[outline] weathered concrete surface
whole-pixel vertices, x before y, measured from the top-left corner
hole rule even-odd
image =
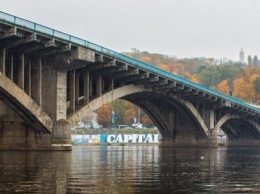
[[[28,95],[10,80],[0,73],[0,87],[2,91],[5,91],[1,94],[4,101],[0,99],[0,150],[71,150],[70,127],[67,122],[61,119],[59,121],[55,122],[44,112],[42,108],[35,103]],[[63,111],[60,115],[65,115]],[[64,109],[63,107],[60,108]]]
[[[84,48],[82,47],[78,47],[76,51],[72,52],[71,56],[71,60],[72,58],[73,60],[76,59],[84,61],[95,62],[95,52],[89,49]]]
[[[71,127],[68,121],[62,119],[58,121],[56,121],[54,127],[55,129],[53,133],[52,139],[51,150],[71,150]]]
[[[81,118],[85,117],[84,116],[87,112],[91,112],[98,109],[99,108],[103,105],[113,101],[124,96],[129,95],[131,94],[145,91],[145,89],[143,86],[127,85],[113,90],[95,99],[79,110],[74,114],[72,115],[67,119],[71,125],[72,126],[79,122]]]
[[[38,105],[21,89],[9,79],[0,72],[0,88],[5,92],[7,96],[3,97],[6,99],[11,101],[8,103],[12,103],[16,104],[19,103],[20,105],[19,107],[15,106],[22,109],[25,114],[27,113],[28,115],[23,115],[26,117],[33,117],[39,124],[43,125],[47,132],[52,132],[53,122],[53,120],[44,112],[42,108]],[[22,111],[22,110],[16,110],[18,111]]]
[[[247,138],[249,139],[242,139],[233,141],[235,140],[227,140],[223,142],[225,147],[260,147],[260,141],[256,139],[255,140],[251,138]]]
[[[70,127],[68,126],[68,122],[62,120],[55,123],[55,128],[53,134],[48,134],[37,131],[21,117],[14,111],[2,103],[0,103],[1,110],[4,110],[5,114],[1,114],[0,123],[0,150],[71,150]]]
[[[212,134],[210,138],[198,139],[196,138],[194,134],[180,134],[174,139],[166,138],[162,138],[159,143],[159,147],[166,148],[166,147],[181,148],[186,148],[184,147],[191,148],[214,148],[218,147],[217,135],[216,134]]]

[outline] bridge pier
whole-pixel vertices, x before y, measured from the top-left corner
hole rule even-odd
[[[179,136],[175,139],[167,138],[162,138],[159,143],[159,147],[164,148],[170,147],[173,148],[214,148],[218,147],[217,137],[212,137],[208,139],[196,139],[194,135],[190,134],[184,134],[186,135]]]
[[[260,142],[259,140],[249,139],[243,139],[239,140],[227,140],[224,142],[224,146],[227,147],[231,147],[229,148],[234,147],[260,147]]]
[[[36,130],[14,111],[8,107],[1,101],[0,102],[0,150],[71,150],[71,141],[70,126],[68,122],[62,119],[56,122],[54,125],[52,134],[44,133]]]

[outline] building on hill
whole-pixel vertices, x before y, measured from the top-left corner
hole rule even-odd
[[[241,51],[239,53],[239,63],[240,61],[243,65],[245,63],[244,58],[244,52],[242,48]]]

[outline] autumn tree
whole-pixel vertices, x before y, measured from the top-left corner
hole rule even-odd
[[[97,114],[97,122],[105,127],[108,127],[111,123],[111,112],[110,107],[107,103],[106,105],[104,105],[98,109]]]
[[[226,80],[224,80],[220,82],[217,86],[217,90],[225,94],[229,94],[229,90],[228,81]]]
[[[151,63],[151,58],[147,56],[142,56],[144,57],[140,57],[140,60],[146,63]]]
[[[115,112],[115,123],[116,125],[121,124],[125,123],[124,122],[124,115],[127,108],[127,106],[129,102],[125,101],[126,100],[117,99],[113,101],[114,102],[109,103],[110,108]]]
[[[93,121],[94,117],[94,114],[93,113],[89,113],[87,114],[83,117],[81,121],[84,123],[84,129],[88,127],[85,126],[91,125]]]
[[[127,106],[124,114],[124,118],[123,119],[125,124],[132,124],[134,122],[134,118],[137,118],[138,112],[138,107],[133,104],[129,102],[127,102],[126,105]]]
[[[141,123],[145,126],[149,126],[153,125],[153,123],[151,119],[149,118],[147,114],[144,114],[141,119]]]
[[[159,64],[158,67],[163,70],[171,72],[170,71],[170,66],[167,64]]]
[[[260,92],[260,77],[257,77],[254,82],[255,90],[257,95],[258,94],[259,96]]]

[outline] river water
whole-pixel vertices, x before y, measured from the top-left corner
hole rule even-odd
[[[223,148],[213,149],[172,149],[160,148],[156,145],[107,146],[95,146],[74,146],[72,152],[50,152],[44,151],[36,152],[10,151],[0,152],[0,193],[56,193],[60,194],[67,193],[92,193],[96,194],[101,193],[123,194],[134,193],[181,193],[207,193],[211,192],[226,193],[260,193],[260,149],[255,148],[237,149],[234,148],[230,149]]]

